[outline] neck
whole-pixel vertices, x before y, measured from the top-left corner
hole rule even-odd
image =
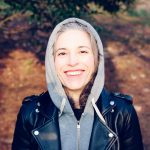
[[[80,104],[79,100],[81,93],[81,91],[74,91],[66,89],[65,92],[66,90],[67,96],[68,94],[70,98],[71,96],[72,101],[73,101],[75,109],[76,108],[80,108]]]

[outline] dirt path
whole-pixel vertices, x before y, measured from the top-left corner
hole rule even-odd
[[[129,21],[119,20],[121,21],[103,19],[103,23],[98,23],[106,28],[110,32],[105,33],[105,32],[101,35],[104,46],[106,61],[106,85],[108,89],[114,91],[118,91],[132,95],[134,98],[134,104],[140,119],[145,149],[146,150],[150,149],[150,129],[149,131],[150,113],[149,109],[150,107],[150,103],[149,99],[150,95],[150,79],[149,81],[150,73],[149,69],[150,67],[149,61],[150,59],[150,28],[146,26],[139,24],[135,24]],[[41,93],[46,89],[45,82],[44,66],[34,53],[23,49],[10,49],[7,54],[3,53],[5,51],[5,47],[0,49],[2,56],[1,54],[0,65],[0,111],[1,115],[0,124],[0,144],[2,150],[10,150],[10,144],[12,141],[12,137],[15,124],[16,116],[20,106],[23,98],[28,95],[37,94]],[[102,18],[97,18],[97,20],[102,20]]]

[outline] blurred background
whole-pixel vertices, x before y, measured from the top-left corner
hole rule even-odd
[[[97,30],[103,42],[105,54],[106,79],[105,86],[110,90],[116,92],[121,92],[133,96],[134,104],[138,114],[141,126],[145,150],[150,150],[150,132],[149,128],[150,116],[150,103],[149,99],[150,95],[150,17],[150,0],[69,0],[71,1],[63,0],[0,0],[0,150],[10,150],[15,125],[16,117],[24,97],[34,94],[40,94],[41,92],[46,91],[44,59],[48,39],[55,25],[66,18],[71,17],[78,17],[89,21]]]

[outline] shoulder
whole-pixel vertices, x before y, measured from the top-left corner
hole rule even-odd
[[[20,112],[22,115],[27,117],[31,115],[31,114],[38,113],[39,111],[39,109],[38,108],[42,105],[40,104],[47,103],[45,102],[49,99],[49,95],[47,91],[45,92],[44,92],[38,95],[34,95],[28,96],[23,99],[21,109],[20,107]]]
[[[117,102],[125,103],[129,104],[133,104],[133,97],[127,94],[120,93],[118,92],[113,92],[115,93],[111,92],[110,94],[111,98],[115,100]]]
[[[109,108],[114,107],[119,109],[116,110],[122,109],[127,107],[131,107],[133,102],[133,98],[129,95],[121,93],[108,91],[108,90],[104,88],[102,92],[100,97],[100,101],[97,102],[99,103],[97,103],[102,110],[104,111],[105,109],[111,107]]]
[[[107,114],[105,113],[108,112],[112,110],[112,112],[116,112],[112,114],[127,114],[131,113],[134,108],[132,104],[133,103],[133,99],[130,95],[121,93],[112,92],[107,90],[108,89],[103,89],[102,94],[101,92],[100,102],[99,100],[97,104],[100,110],[101,110],[103,114]]]
[[[31,104],[40,102],[44,99],[45,99],[49,98],[49,94],[47,90],[46,92],[42,92],[41,94],[37,95],[33,95],[25,97],[22,102],[22,105],[30,105]]]
[[[124,115],[129,117],[130,116],[134,113],[136,113],[135,110],[133,103],[133,97],[127,94],[119,93],[111,93],[110,96],[110,102],[113,101],[114,101],[116,111],[120,113],[118,114],[122,114],[124,117]]]
[[[113,92],[109,91],[108,90],[104,88],[101,93],[100,98],[102,102],[102,105],[103,103],[104,107],[110,105],[114,103],[114,104],[119,103],[117,104],[121,103],[124,104],[122,103],[128,104],[129,104],[129,105],[133,103],[133,99],[131,95],[130,97],[130,95],[117,92]]]

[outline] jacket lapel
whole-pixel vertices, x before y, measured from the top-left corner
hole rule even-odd
[[[55,120],[52,120],[48,122],[41,127],[37,128],[33,130],[32,129],[32,134],[36,140],[39,145],[39,146],[41,149],[42,150],[56,150],[61,149],[60,146],[60,137],[58,127],[59,129],[58,122],[57,124]]]
[[[105,124],[101,121],[97,115],[95,115],[95,119],[93,124],[93,128],[91,138],[90,146],[90,150],[97,149],[109,150],[118,139],[118,136],[109,128],[107,124]],[[111,98],[111,97],[109,93],[104,89],[103,90],[101,94],[100,98],[97,103],[98,108],[99,108],[104,118],[107,114],[109,112],[115,107],[115,103],[113,106],[112,103],[113,105],[112,101],[110,104]]]
[[[91,138],[90,146],[90,150],[99,150],[97,149],[103,150],[107,150],[111,148],[112,146],[116,141],[118,137],[117,137],[115,133],[104,124],[100,121],[98,117],[97,116],[95,121],[94,121],[92,133]]]
[[[36,128],[31,131],[31,132],[33,136],[37,142],[41,150],[56,150],[61,149],[60,138],[59,128],[58,119],[58,110],[54,105],[51,100],[49,95],[48,92],[45,93],[41,95],[40,94],[38,101],[40,105],[39,110],[39,115],[42,115],[45,119],[44,123],[43,125]]]

